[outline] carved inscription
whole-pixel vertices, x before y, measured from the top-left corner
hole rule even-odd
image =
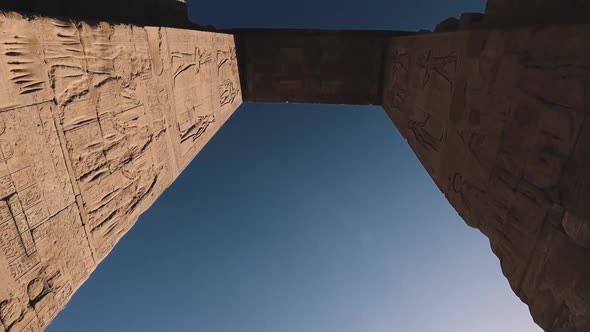
[[[215,122],[215,118],[214,114],[209,114],[202,116],[197,116],[197,119],[188,119],[188,123],[185,123],[184,129],[179,128],[181,136],[181,142],[184,142],[185,140],[192,139],[193,141],[197,139],[203,135],[209,126],[211,124]]]
[[[13,15],[10,19],[5,19],[11,23],[0,25],[0,72],[2,79],[0,94],[0,109],[8,109],[13,107],[24,106],[42,102],[50,99],[46,67],[41,54],[41,43],[39,39],[36,22],[29,22],[17,15]]]
[[[50,83],[55,97],[59,106],[62,107],[76,98],[87,93],[89,85],[85,56],[77,23],[70,21],[52,20],[49,22],[45,23],[46,29],[44,47],[45,60],[50,67],[49,72]]]
[[[394,50],[392,55],[391,62],[389,90],[388,92],[389,96],[389,103],[391,108],[397,111],[402,111],[402,108],[405,103],[408,96],[409,82],[409,70],[410,62],[409,55],[406,51]]]
[[[431,80],[437,77],[444,80],[449,86],[449,88],[452,92],[454,81],[454,76],[457,66],[457,57],[455,52],[450,52],[449,54],[441,56],[436,56],[432,50],[430,50],[425,54],[421,55],[417,60],[417,64],[423,72],[422,86],[425,87],[429,84]]]
[[[217,65],[218,75],[223,66],[229,64],[237,58],[236,51],[235,47],[231,47],[228,49],[221,49],[217,50],[217,62],[216,60]]]
[[[491,246],[512,289],[527,303],[536,322],[547,331],[584,331],[590,329],[590,297],[586,280],[590,280],[590,270],[584,267],[588,260],[590,213],[587,202],[590,194],[588,182],[590,129],[588,125],[588,63],[587,48],[579,46],[578,36],[590,33],[588,26],[548,27],[540,29],[518,29],[507,31],[476,31],[397,37],[391,40],[383,100],[384,107],[437,185],[467,224],[478,229],[490,239]]]
[[[237,70],[237,60],[235,54],[235,46],[221,35],[216,35],[211,38],[202,38],[196,35],[187,38],[174,29],[166,29],[173,82],[174,82],[173,99],[174,109],[176,116],[176,138],[179,145],[177,159],[177,165],[181,169],[202,149],[204,145],[228,118],[235,106],[241,102],[238,86],[234,83],[229,87],[226,81],[231,82],[236,82],[238,77]],[[225,90],[224,86],[228,86],[227,93]],[[225,107],[229,109],[229,113],[225,111]]]
[[[239,91],[238,90],[235,86],[233,82],[229,80],[225,80],[219,87],[219,95],[220,105],[223,106],[233,103]]]
[[[426,114],[425,120],[419,121],[409,121],[408,126],[412,132],[416,141],[421,145],[424,150],[433,150],[437,152],[440,152],[442,141],[443,143],[443,137],[436,137],[432,134],[426,129],[429,122],[431,118],[431,114]]]
[[[45,82],[38,72],[39,68],[35,68],[34,53],[37,47],[35,38],[25,33],[21,35],[15,35],[11,38],[2,42],[2,49],[10,74],[9,81],[15,85],[19,94],[28,94],[45,89]]]
[[[7,282],[0,285],[0,332],[41,331],[49,325],[75,292],[141,215],[172,182],[240,104],[239,84],[226,82],[239,82],[233,38],[228,35],[163,28],[146,28],[41,18],[25,18],[15,14],[0,14],[0,280]]]

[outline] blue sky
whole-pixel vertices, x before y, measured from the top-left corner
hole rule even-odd
[[[80,290],[47,331],[52,332],[136,331],[147,332],[395,332],[538,332],[526,308],[512,292],[485,237],[465,225],[439,191],[384,112],[378,107],[262,104],[244,104],[173,185],[140,220]],[[405,29],[432,28],[438,21],[463,11],[483,11],[483,1],[452,1],[445,5],[436,0],[420,0],[409,2],[367,0],[362,2],[318,1],[283,2],[230,0],[190,5],[191,19],[200,23],[213,24],[221,28],[246,27]]]

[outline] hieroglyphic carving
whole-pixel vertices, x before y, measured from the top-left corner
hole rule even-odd
[[[230,36],[216,35],[209,36],[203,35],[197,35],[187,38],[174,29],[166,29],[174,84],[174,100],[176,119],[177,142],[181,145],[178,152],[180,158],[176,161],[181,169],[185,167],[187,163],[204,145],[228,118],[235,106],[241,102],[238,84],[232,83],[237,81],[237,60],[235,56],[235,48]],[[231,105],[229,113],[225,111],[225,105]]]
[[[211,102],[210,90],[203,91],[201,81],[206,79],[210,74],[210,65],[212,65],[211,50],[205,49],[208,45],[202,41],[200,46],[190,46],[185,43],[175,43],[171,45],[170,55],[172,62],[172,67],[174,87],[174,94],[178,136],[180,140],[181,152],[182,158],[191,150],[194,139],[187,143],[187,138],[192,137],[198,137],[193,135],[193,131],[202,126],[199,125],[200,120],[208,116],[211,112],[212,107]],[[194,41],[198,44],[199,40]]]
[[[86,72],[86,63],[79,30],[76,23],[72,21],[52,20],[45,23],[44,45],[44,58],[46,62],[50,67],[49,71],[49,75],[54,97],[57,101],[58,106],[62,107],[74,99],[78,96],[85,94],[88,90],[89,81]]]
[[[434,76],[444,79],[448,84],[451,91],[453,88],[453,77],[456,70],[457,62],[457,57],[455,52],[451,52],[447,55],[439,56],[434,55],[433,50],[429,50],[426,54],[421,55],[417,60],[417,64],[423,72],[423,76],[422,83],[423,87],[426,87]]]
[[[389,115],[408,141],[435,182],[467,224],[478,229],[490,239],[492,249],[499,258],[502,270],[516,294],[529,305],[535,321],[548,331],[585,331],[590,329],[590,294],[586,280],[590,280],[590,270],[586,265],[590,243],[590,210],[587,203],[590,192],[588,183],[590,128],[588,124],[588,64],[587,48],[579,47],[576,36],[590,34],[590,27],[552,27],[509,31],[465,32],[394,38],[391,42],[391,50],[408,50],[409,66],[394,56],[389,59],[383,103]],[[404,103],[396,102],[396,79],[405,67],[409,73],[409,91]]]
[[[45,89],[45,81],[42,77],[42,74],[38,73],[39,69],[36,65],[40,65],[33,60],[35,56],[35,44],[36,40],[25,32],[23,35],[15,35],[10,39],[2,41],[2,51],[5,58],[9,73],[8,80],[16,86],[17,93],[21,94],[30,94]]]
[[[235,55],[217,72],[213,50],[231,50],[235,47],[231,36],[202,32],[160,28],[147,28],[39,18],[24,18],[15,14],[2,14],[0,18],[0,170],[0,281],[0,332],[41,331],[51,322],[93,270],[137,220],[140,214],[147,209],[235,110],[240,103],[239,84],[233,82],[223,108],[216,102],[220,97],[219,85],[226,80],[239,83]]]
[[[235,87],[233,82],[229,80],[224,80],[220,86],[219,87],[219,97],[220,105],[223,106],[233,103],[239,91]]]
[[[425,43],[427,36],[408,39],[408,43],[392,41],[388,51],[387,71],[385,75],[385,81],[383,105],[390,116],[398,126],[401,133],[405,136],[423,164],[433,176],[438,186],[445,186],[445,174],[441,174],[439,179],[440,165],[439,160],[449,135],[447,123],[449,119],[449,109],[455,93],[455,85],[457,68],[460,58],[460,53],[455,48],[460,42],[451,42],[443,41],[431,43]]]
[[[204,50],[197,46],[193,50],[187,51],[176,51],[171,54],[173,64],[174,74],[173,73],[175,83],[177,82],[177,78],[186,71],[190,69],[194,70],[194,75],[199,74],[205,65],[212,63],[212,55],[210,50]]]
[[[217,61],[216,61],[218,73],[218,75],[221,70],[221,67],[225,66],[223,65],[231,64],[231,60],[232,61],[236,60],[237,56],[235,47],[231,47],[227,49],[218,49],[217,52]]]
[[[11,148],[14,152],[0,164],[2,176],[2,195],[0,199],[3,235],[1,244],[4,255],[8,262],[8,271],[15,282],[20,282],[36,268],[42,261],[43,256],[39,254],[39,229],[50,227],[50,219],[52,215],[74,201],[72,189],[69,180],[51,113],[51,105],[41,104],[0,113],[0,118],[3,124],[2,136],[14,142]]]
[[[179,122],[179,129],[181,136],[181,143],[189,139],[196,140],[202,136],[210,125],[215,122],[215,114],[209,114],[207,115],[198,115],[196,119],[189,119],[181,125]],[[192,113],[187,114],[190,116]]]
[[[158,173],[158,180],[153,192],[161,192],[168,186],[178,174],[178,166],[174,154],[173,134],[174,130],[170,126],[174,124],[176,119],[172,106],[172,93],[169,87],[158,79],[154,79],[147,84],[146,91],[149,91],[146,97],[147,103],[146,114],[151,124],[152,140],[151,147],[153,160],[155,169]]]
[[[29,105],[46,101],[51,98],[49,88],[47,70],[41,54],[41,45],[38,34],[39,32],[35,22],[28,22],[17,14],[6,15],[2,16],[5,23],[0,26],[0,73],[3,79],[0,85],[0,110]]]
[[[389,102],[392,108],[397,111],[402,111],[402,108],[408,96],[409,82],[409,56],[407,52],[399,50],[394,50],[392,55],[390,73],[390,87],[388,93],[390,95]]]
[[[418,144],[420,144],[424,150],[433,150],[437,152],[440,152],[442,141],[443,143],[444,136],[436,137],[430,132],[426,129],[429,122],[431,118],[431,114],[425,114],[425,119],[420,121],[409,120],[408,124],[408,128],[412,131],[414,138]]]

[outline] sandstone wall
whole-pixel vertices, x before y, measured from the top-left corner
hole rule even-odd
[[[242,102],[233,35],[229,35],[165,28],[99,24],[42,18],[24,19],[17,14],[0,14],[0,167],[0,332],[42,331],[66,304],[73,294],[138,218],[173,181]]]
[[[516,294],[527,303],[536,322],[547,331],[564,332],[590,332],[590,187],[590,122],[590,49],[581,43],[590,33],[590,26],[568,26],[562,25],[499,31],[478,31],[432,34],[395,38],[390,41],[387,60],[383,106],[438,186],[468,225],[476,228],[489,237],[492,249],[499,258],[504,273]]]

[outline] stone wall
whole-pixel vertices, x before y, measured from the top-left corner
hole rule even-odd
[[[231,35],[164,28],[101,24],[43,18],[25,19],[17,14],[0,14],[0,152],[0,332],[42,331],[66,304],[74,293],[139,217],[174,180],[242,102],[234,40]]]
[[[590,158],[590,128],[588,124],[590,105],[590,48],[580,46],[581,36],[590,36],[590,26],[552,26],[501,31],[479,31],[433,34],[392,39],[389,45],[383,104],[386,111],[412,148],[437,185],[467,224],[478,229],[490,239],[492,249],[500,260],[502,269],[515,293],[529,306],[535,321],[547,331],[590,332],[590,208],[589,174]]]

